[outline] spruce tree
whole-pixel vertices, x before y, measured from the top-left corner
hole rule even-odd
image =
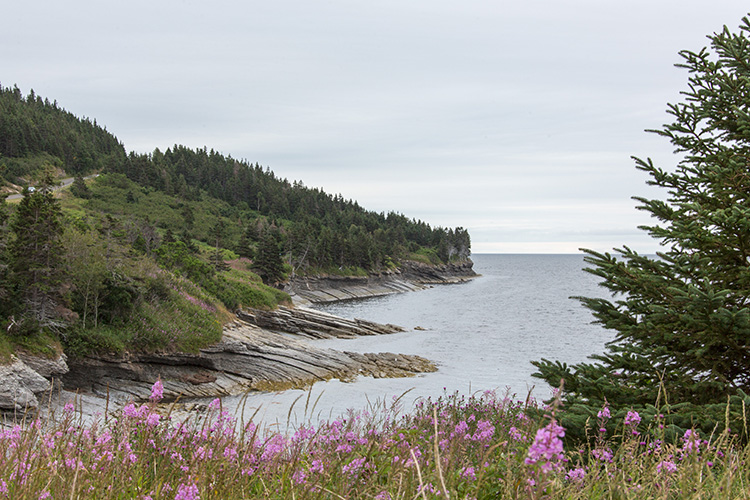
[[[25,190],[11,223],[11,229],[15,236],[9,246],[11,269],[11,276],[19,301],[22,316],[40,327],[54,327],[62,325],[55,308],[62,303],[60,290],[61,282],[61,271],[60,260],[62,253],[62,247],[60,239],[63,229],[60,203],[53,197],[52,188],[54,184],[51,176],[47,174],[36,191]],[[23,331],[31,331],[32,327]]]
[[[280,252],[280,246],[277,238],[272,231],[267,231],[260,243],[253,266],[254,270],[260,275],[264,283],[271,285],[275,284],[284,279],[283,264]]]
[[[8,267],[9,257],[7,253],[7,245],[9,233],[8,230],[8,211],[6,201],[6,195],[0,196],[0,318],[10,305],[7,301],[9,295],[8,290]]]
[[[74,179],[70,189],[72,194],[77,197],[85,199],[91,198],[91,192],[88,186],[85,181],[81,175],[77,175]]]
[[[676,149],[676,167],[666,170],[655,166],[651,160],[634,158],[636,167],[649,175],[648,183],[667,191],[663,200],[635,197],[639,209],[648,212],[656,222],[642,228],[659,241],[663,250],[653,258],[626,247],[615,249],[614,254],[584,250],[586,262],[592,266],[586,270],[602,279],[602,285],[612,292],[613,299],[579,298],[603,327],[615,331],[606,353],[590,357],[595,361],[571,366],[543,359],[533,363],[539,369],[536,375],[556,388],[563,379],[567,418],[582,423],[607,402],[623,410],[634,408],[649,416],[667,412],[667,420],[682,428],[697,426],[710,432],[716,424],[721,428],[729,414],[730,426],[737,430],[743,426],[731,424],[742,415],[742,402],[750,404],[750,21],[744,17],[738,34],[727,29],[709,36],[710,46],[697,52],[680,52],[683,61],[677,65],[690,73],[683,103],[667,105],[671,123],[652,131],[668,139]]]

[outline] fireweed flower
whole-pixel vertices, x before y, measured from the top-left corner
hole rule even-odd
[[[700,452],[701,441],[699,437],[698,433],[688,428],[685,432],[682,438],[683,443],[682,450],[683,454],[687,455]]]
[[[575,483],[579,483],[583,481],[585,477],[586,473],[584,469],[579,467],[571,470],[566,474],[568,480]]]
[[[597,417],[601,419],[609,419],[611,416],[610,411],[607,405],[605,403],[605,406],[598,412]]]
[[[125,416],[132,418],[137,418],[138,416],[138,411],[135,405],[131,403],[125,406],[122,411]]]
[[[511,438],[515,441],[524,441],[525,437],[523,433],[519,431],[516,427],[512,426],[511,426],[509,430],[509,434]]]
[[[311,462],[310,471],[316,473],[322,473],[324,470],[324,466],[322,461],[318,459],[316,459]]]
[[[612,463],[614,456],[613,451],[609,448],[595,448],[591,453],[598,461]]]
[[[176,495],[175,496],[175,500],[200,500],[199,491],[198,487],[194,484],[190,483],[191,484],[182,484],[178,486]]]
[[[146,423],[149,427],[153,427],[157,426],[160,420],[160,415],[156,413],[150,413],[147,417],[146,419]]]
[[[463,467],[460,473],[460,476],[471,481],[475,481],[476,479],[476,475],[474,467]]]
[[[342,467],[342,472],[346,474],[353,475],[358,475],[362,470],[364,468],[366,459],[364,458],[358,458],[353,460]]]
[[[636,426],[641,422],[641,418],[638,412],[634,411],[629,411],[626,416],[624,421],[624,425],[632,427]]]
[[[307,473],[304,469],[300,469],[296,471],[293,473],[292,477],[293,482],[298,485],[306,484],[307,482]]]
[[[151,391],[150,400],[155,402],[160,401],[163,397],[163,385],[159,377],[153,385]]]
[[[631,433],[634,435],[639,435],[639,433],[636,429],[638,425],[641,421],[640,415],[635,411],[629,411],[626,416],[624,421],[624,425],[631,428]]]
[[[661,474],[674,474],[677,470],[677,466],[674,462],[670,461],[661,461],[657,466],[657,472]]]
[[[495,432],[495,428],[493,424],[486,420],[478,420],[477,425],[475,433],[471,436],[471,440],[476,441],[488,443]]]
[[[525,463],[531,465],[542,461],[542,472],[547,472],[559,466],[558,461],[564,460],[563,445],[561,438],[565,436],[565,429],[553,420],[546,426],[537,431],[534,441],[528,450],[528,454]]]

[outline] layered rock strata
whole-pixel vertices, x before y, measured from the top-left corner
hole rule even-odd
[[[355,320],[351,321],[310,310],[282,308],[277,311],[243,311],[237,322],[225,328],[221,342],[192,354],[134,354],[124,357],[104,356],[90,357],[69,362],[70,371],[63,379],[67,389],[77,388],[81,391],[120,400],[148,398],[152,384],[158,377],[163,380],[165,399],[223,396],[253,390],[278,390],[308,386],[317,381],[332,379],[352,380],[358,376],[387,377],[402,377],[436,370],[434,364],[422,357],[389,353],[374,353],[362,354],[317,347],[303,338],[346,337],[391,333],[402,330],[398,327]]]
[[[398,377],[435,371],[434,363],[418,356],[387,353],[363,354],[319,348],[302,339],[339,338],[387,334],[403,330],[399,327],[360,320],[348,320],[301,307],[291,308],[282,307],[274,311],[247,310],[238,312],[238,321],[226,328],[221,342],[194,354],[177,353],[87,357],[70,361],[70,371],[64,355],[54,359],[25,355],[14,356],[9,364],[0,366],[0,412],[22,413],[42,406],[40,402],[54,389],[61,388],[56,382],[62,379],[67,390],[81,391],[92,405],[97,396],[111,398],[114,402],[131,399],[142,400],[148,398],[152,384],[158,378],[163,379],[166,398],[212,397],[239,393],[250,390],[274,390],[308,386],[316,381],[334,378],[350,380],[360,375],[379,377]],[[292,280],[287,288],[297,304],[327,302],[416,291],[435,284],[459,283],[475,277],[471,262],[434,266],[405,261],[400,269],[364,277],[317,276]]]
[[[387,334],[404,331],[402,327],[390,324],[381,324],[359,319],[350,320],[307,308],[301,307],[291,308],[280,306],[275,310],[270,311],[256,310],[242,310],[237,313],[239,318],[257,326],[273,331],[291,333],[317,339],[334,338],[354,338],[360,336]]]
[[[420,290],[432,285],[460,283],[478,276],[473,270],[473,262],[469,261],[436,266],[406,260],[399,269],[379,273],[361,277],[327,275],[296,278],[290,280],[285,289],[292,297],[295,304],[321,303],[373,297]]]

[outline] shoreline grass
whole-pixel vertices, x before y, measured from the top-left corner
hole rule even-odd
[[[459,499],[520,498],[610,499],[745,498],[750,485],[747,466],[749,449],[728,433],[704,437],[690,430],[674,442],[667,442],[658,424],[645,428],[636,412],[630,412],[614,431],[606,431],[610,409],[603,408],[592,428],[592,441],[571,447],[563,441],[565,432],[554,416],[564,410],[530,401],[519,401],[490,392],[465,396],[457,394],[419,400],[413,410],[402,413],[399,399],[337,419],[299,426],[286,433],[272,432],[242,421],[224,411],[218,398],[211,403],[206,413],[178,421],[157,404],[161,397],[161,381],[155,383],[149,403],[127,405],[113,414],[89,422],[72,403],[56,415],[31,419],[0,431],[0,498],[25,499],[104,499],[177,500],[262,498],[273,499]]]

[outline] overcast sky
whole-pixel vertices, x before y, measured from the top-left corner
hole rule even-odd
[[[631,156],[650,157],[665,168],[675,164],[668,142],[644,131],[667,122],[666,103],[677,102],[686,86],[686,73],[675,67],[680,49],[697,50],[707,45],[706,36],[727,26],[734,31],[750,8],[745,0],[542,1],[346,0],[219,0],[31,1],[6,3],[2,9],[0,83],[47,97],[74,114],[96,119],[123,142],[128,151],[149,152],[176,144],[207,148],[271,168],[277,175],[353,199],[369,210],[400,212],[436,226],[469,228],[475,252],[576,252],[580,246],[605,251],[624,244],[648,253],[658,246],[636,227],[650,220],[634,209],[633,195],[657,196],[661,193],[645,185],[646,177],[634,168]]]

